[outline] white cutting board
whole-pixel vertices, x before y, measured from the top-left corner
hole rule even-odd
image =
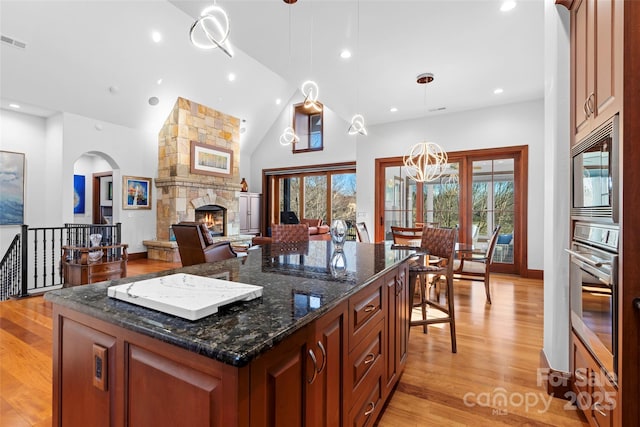
[[[191,320],[197,320],[218,312],[218,307],[238,301],[248,301],[262,296],[263,287],[213,278],[180,273],[119,285],[108,287],[108,296],[134,304]]]

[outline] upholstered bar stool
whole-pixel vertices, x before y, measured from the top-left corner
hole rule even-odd
[[[422,236],[420,250],[425,255],[419,255],[410,266],[410,298],[415,299],[416,284],[420,282],[420,302],[412,304],[412,307],[421,307],[422,313],[422,320],[410,320],[410,326],[423,326],[423,332],[427,334],[427,326],[440,323],[449,323],[450,328],[452,352],[456,354],[457,350],[455,327],[455,317],[453,283],[453,264],[455,252],[455,245],[457,238],[457,229],[429,228],[425,226]],[[442,278],[446,280],[446,303],[442,304],[438,298],[438,301],[429,299],[429,278],[434,284]],[[428,318],[427,307],[432,307],[445,316]]]

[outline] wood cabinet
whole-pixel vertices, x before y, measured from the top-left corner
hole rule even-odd
[[[403,263],[350,296],[243,367],[235,367],[62,306],[54,303],[54,400],[54,427],[148,425],[227,426],[305,426],[310,427],[367,426],[375,423],[400,376],[406,359],[408,324],[407,264]]]
[[[601,124],[618,112],[622,105],[623,77],[623,0],[575,0],[571,12],[571,67],[572,77],[571,81],[572,103],[572,144],[576,144]]]
[[[245,193],[240,193],[239,200],[240,230],[240,234],[259,234],[260,232],[261,194],[243,192]]]
[[[127,250],[128,244],[115,244],[117,245],[101,246],[97,249],[103,252],[102,258],[96,262],[89,262],[89,252],[96,252],[95,248],[68,246],[62,246],[62,265],[64,282],[65,286],[70,286],[81,285],[126,277],[128,255]]]
[[[295,334],[262,356],[258,357],[251,365],[251,426],[308,426],[329,427],[342,425],[343,403],[342,379],[343,375],[343,362],[346,346],[346,303],[342,303],[320,318],[313,324]]]
[[[590,425],[596,427],[611,427],[620,425],[617,394],[617,388],[599,364],[591,355],[576,335],[572,332],[572,373],[573,381],[572,388],[573,394],[570,398],[585,415]]]

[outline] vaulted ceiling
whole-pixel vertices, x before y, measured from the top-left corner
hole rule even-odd
[[[190,44],[188,32],[198,14],[214,1],[151,0],[139,1],[0,1],[0,26],[2,35],[26,44],[26,49],[0,42],[0,105],[7,110],[11,102],[22,105],[21,111],[45,116],[59,110],[134,128],[158,130],[179,95],[245,120],[241,142],[244,150],[253,150],[307,78],[315,80],[320,87],[320,100],[346,121],[359,111],[370,125],[541,98],[543,94],[543,0],[520,0],[513,10],[501,13],[499,0],[359,0],[300,0],[291,6],[280,0],[220,0],[216,3],[227,11],[230,21],[230,41],[236,54],[231,59],[218,49],[203,51]],[[431,71],[436,79],[427,86],[415,83],[417,74]],[[342,49],[349,49],[353,56],[346,60],[339,57]],[[157,44],[151,37],[154,30],[163,36]],[[157,96],[159,103],[153,107],[147,100]],[[236,78],[231,82],[227,77],[232,72]],[[493,94],[498,87],[504,91],[500,94]]]

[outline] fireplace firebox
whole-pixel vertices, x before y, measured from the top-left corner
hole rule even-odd
[[[226,236],[227,234],[226,226],[227,220],[227,209],[218,205],[205,205],[195,209],[195,221],[200,221],[205,223],[213,236]]]

